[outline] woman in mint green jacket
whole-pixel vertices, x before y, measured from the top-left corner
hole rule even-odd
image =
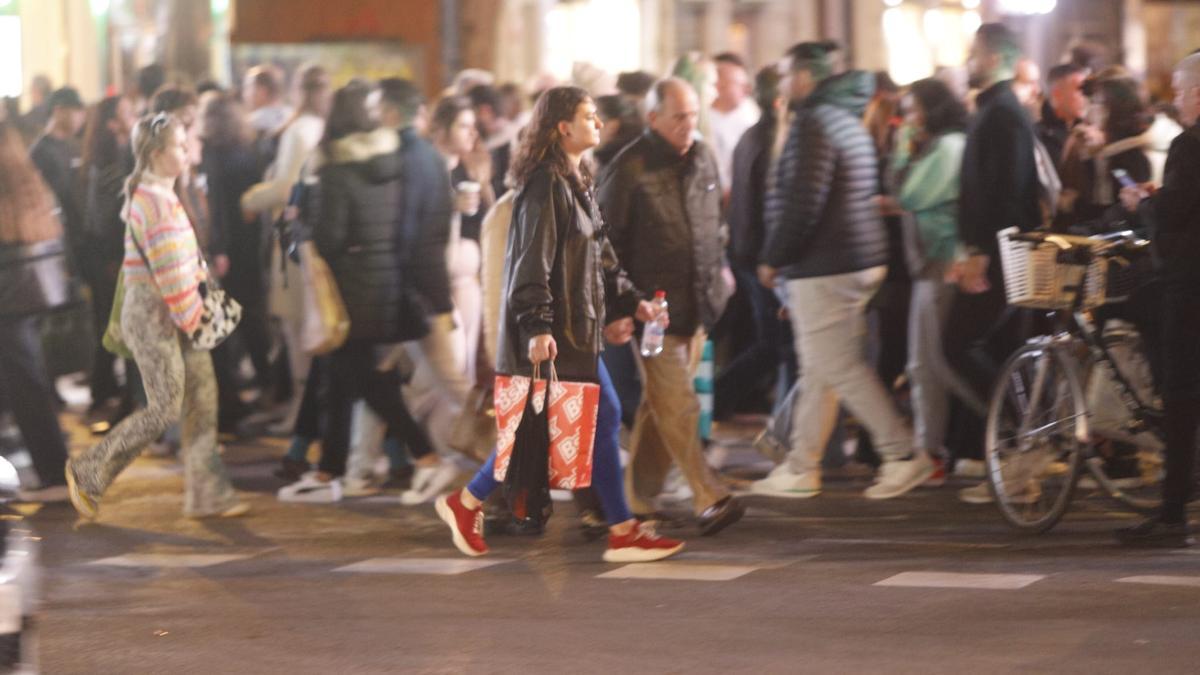
[[[982,411],[982,404],[950,368],[943,355],[941,337],[955,291],[954,286],[945,282],[945,274],[958,252],[958,211],[959,183],[965,138],[966,110],[947,85],[937,79],[926,79],[911,84],[906,126],[901,134],[893,162],[895,198],[883,198],[883,211],[903,216],[906,259],[914,282],[909,321],[907,369],[911,386],[916,444],[934,458],[945,458],[943,446],[949,414],[949,394],[953,393],[967,404]]]

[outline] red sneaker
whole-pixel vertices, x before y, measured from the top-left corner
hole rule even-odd
[[[462,504],[460,494],[457,492],[442,496],[436,500],[435,507],[440,518],[450,527],[454,544],[463,554],[474,557],[486,554],[489,550],[483,538],[483,515],[482,506],[473,510],[468,509]]]
[[[609,533],[609,545],[603,556],[604,561],[614,563],[650,562],[665,559],[677,553],[684,548],[684,542],[658,535],[650,523],[639,523],[627,535],[619,536]]]

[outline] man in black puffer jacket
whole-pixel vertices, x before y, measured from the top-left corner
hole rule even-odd
[[[879,379],[865,361],[866,306],[885,279],[888,254],[888,238],[875,201],[879,191],[875,145],[861,123],[862,111],[874,92],[874,77],[858,70],[831,77],[830,43],[801,43],[790,50],[791,91],[796,114],[779,162],[774,188],[769,195],[766,221],[769,233],[760,260],[759,277],[763,285],[774,286],[777,275],[784,278],[801,367],[800,395],[796,397],[791,448],[787,461],[753,487],[754,492],[789,497],[810,497],[821,492],[820,461],[837,416],[839,398],[868,429],[883,460],[876,482],[863,494],[870,499],[896,498],[925,481],[934,470],[930,458],[913,452],[912,434]]]

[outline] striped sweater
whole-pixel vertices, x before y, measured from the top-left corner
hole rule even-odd
[[[128,212],[123,267],[126,284],[154,283],[166,304],[173,322],[186,334],[192,333],[200,323],[203,305],[198,286],[205,278],[196,236],[182,205],[166,180],[147,174],[135,189]],[[134,236],[150,264],[150,270],[134,243]]]

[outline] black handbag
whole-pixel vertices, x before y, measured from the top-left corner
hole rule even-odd
[[[553,510],[549,487],[549,387],[545,387],[540,411],[535,403],[538,367],[535,366],[534,377],[531,381],[523,415],[515,433],[512,453],[503,484],[504,494],[514,519],[524,528],[540,531],[548,520]]]

